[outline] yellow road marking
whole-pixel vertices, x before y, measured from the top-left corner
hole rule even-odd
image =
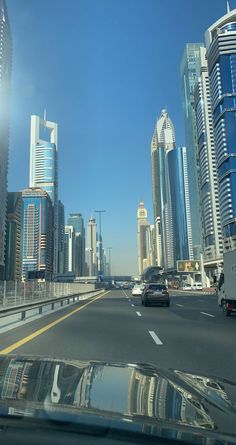
[[[101,295],[97,297],[96,297],[91,301],[76,309],[54,321],[40,329],[34,332],[28,336],[20,340],[6,348],[2,350],[0,350],[0,355],[3,355],[8,354],[23,345],[40,335],[55,326],[63,321],[72,315],[80,311],[97,300],[105,296],[109,291]]]

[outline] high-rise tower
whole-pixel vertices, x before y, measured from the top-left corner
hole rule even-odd
[[[10,86],[12,67],[12,40],[10,27],[5,0],[0,0],[0,278],[2,281],[5,277],[5,248],[6,226],[7,198],[7,185],[8,163],[9,141],[9,117],[10,95]]]
[[[169,179],[167,163],[167,153],[175,147],[175,133],[173,124],[165,108],[162,112],[160,117],[157,121],[151,144],[152,179],[153,205],[156,230],[156,265],[169,269],[173,267],[173,235],[171,218],[170,199]]]
[[[229,7],[227,13],[213,24],[206,32],[205,37],[206,44],[210,89],[210,93],[214,134],[217,173],[219,188],[219,202],[222,233],[225,249],[232,249],[236,247],[236,9],[229,11]]]
[[[150,231],[150,225],[147,219],[147,211],[143,204],[145,202],[141,201],[138,208],[137,215],[138,230],[137,234],[138,248],[138,272],[140,277],[143,272],[147,267],[151,266],[152,256],[152,251]]]
[[[57,124],[46,120],[46,117],[43,119],[38,116],[32,115],[31,120],[30,149],[30,164],[29,187],[37,187],[47,192],[52,201],[53,209],[53,227],[54,231],[53,242],[53,273],[57,275],[58,269],[58,128]],[[47,138],[48,133],[49,131],[49,137]]]
[[[200,75],[200,49],[204,45],[200,43],[188,43],[185,48],[181,64],[181,69],[182,95],[184,116],[185,132],[185,142],[187,153],[187,165],[189,177],[189,186],[190,208],[193,243],[193,251],[195,259],[199,259],[202,248],[202,235],[201,230],[200,207],[198,176],[197,157],[198,149],[196,139],[196,121],[194,107],[194,92],[196,84]]]

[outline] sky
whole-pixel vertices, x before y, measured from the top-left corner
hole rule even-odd
[[[42,116],[46,107],[47,119],[59,123],[59,197],[65,205],[66,218],[69,213],[78,212],[83,214],[86,226],[89,218],[98,208],[106,210],[102,217],[102,230],[104,247],[112,247],[112,270],[114,274],[137,274],[137,210],[139,202],[143,199],[148,212],[148,219],[153,224],[150,145],[156,122],[162,109],[166,107],[175,127],[177,145],[184,145],[184,127],[181,90],[180,63],[186,43],[203,42],[205,30],[220,17],[226,13],[226,1],[222,0],[75,0],[7,0],[8,12],[13,38],[13,70],[11,100],[11,120],[8,189],[13,192],[29,186],[29,151],[30,117],[33,113]],[[236,8],[236,0],[230,0],[231,9]]]

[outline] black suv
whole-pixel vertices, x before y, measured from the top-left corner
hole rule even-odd
[[[154,304],[159,304],[170,307],[170,299],[167,287],[163,284],[155,283],[151,283],[146,285],[141,297],[141,302],[144,306],[148,306]]]

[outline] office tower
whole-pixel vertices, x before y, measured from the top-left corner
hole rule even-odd
[[[184,121],[185,127],[185,143],[187,151],[187,161],[189,180],[189,186],[190,208],[192,231],[194,259],[199,259],[202,248],[201,220],[200,219],[200,207],[199,190],[197,168],[197,155],[198,149],[196,139],[196,121],[194,109],[194,92],[196,84],[200,75],[200,49],[204,45],[200,43],[188,43],[185,48],[181,64],[182,99],[183,101]]]
[[[5,276],[6,280],[17,281],[21,281],[22,250],[22,239],[21,234],[23,226],[23,209],[22,194],[19,192],[8,192],[7,207],[7,220],[6,243],[6,247]]]
[[[174,262],[175,269],[176,268],[178,260],[193,259],[192,235],[189,196],[188,175],[187,166],[187,162],[186,147],[176,147],[168,152],[167,159],[169,174],[170,195],[171,203],[171,217],[174,230],[173,242]]]
[[[58,271],[59,275],[64,273],[64,263],[65,243],[65,212],[63,203],[59,200],[58,203]]]
[[[89,276],[96,276],[98,272],[98,268],[97,247],[97,226],[96,221],[92,216],[89,220],[88,224],[87,241],[88,262],[89,274]]]
[[[73,226],[67,225],[65,227],[65,246],[64,261],[65,273],[75,273],[75,235]]]
[[[84,221],[81,213],[73,213],[69,215],[68,220],[68,225],[69,225],[73,226],[75,235],[75,272],[77,276],[84,276],[85,274],[85,234]]]
[[[215,147],[213,129],[213,119],[211,105],[209,86],[209,78],[206,57],[206,49],[202,47],[200,50],[200,59],[201,71],[200,76],[196,85],[194,97],[194,103],[196,116],[197,130],[198,156],[199,162],[199,178],[200,204],[202,220],[203,247],[204,261],[210,263],[214,264],[217,260],[221,261],[223,253],[223,244],[220,218],[219,199]]]
[[[167,163],[167,152],[175,147],[175,133],[173,124],[165,108],[161,113],[160,117],[157,121],[151,144],[152,179],[153,204],[156,233],[156,247],[157,251],[155,265],[162,267],[166,269],[173,268],[173,234],[171,216],[169,181],[169,177]]]
[[[6,223],[7,199],[7,185],[8,163],[9,141],[9,125],[10,87],[12,68],[12,40],[10,27],[5,0],[0,0],[0,104],[1,102],[0,111],[0,280],[5,279],[5,245]]]
[[[228,250],[236,247],[236,9],[229,11],[228,7],[228,12],[207,29],[205,36],[207,55],[212,113],[215,147],[217,172],[219,187],[219,201],[222,232],[224,243],[224,248]]]
[[[22,279],[25,280],[29,278],[42,278],[51,281],[53,269],[53,258],[52,254],[53,236],[53,228],[52,224],[53,220],[53,209],[51,200],[47,192],[39,188],[30,188],[22,190],[23,210],[23,226],[22,235],[23,239],[22,254]]]
[[[38,187],[46,191],[51,199],[53,207],[53,273],[56,275],[58,271],[58,127],[56,123],[47,120],[45,115],[43,120],[38,116],[32,115],[31,120],[30,147],[30,168],[29,187]]]
[[[138,229],[137,233],[138,251],[138,272],[140,277],[144,270],[145,269],[153,264],[151,264],[152,258],[152,254],[150,234],[150,225],[147,219],[147,211],[144,205],[144,201],[140,201],[137,213],[137,221]]]

